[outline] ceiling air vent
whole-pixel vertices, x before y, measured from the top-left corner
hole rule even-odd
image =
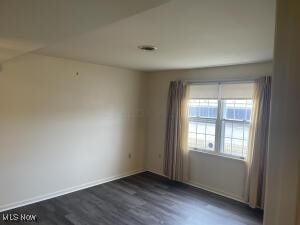
[[[156,47],[152,45],[140,45],[142,46],[138,46],[138,48],[144,51],[153,51],[157,50],[157,47]]]

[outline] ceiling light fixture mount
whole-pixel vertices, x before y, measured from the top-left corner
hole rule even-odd
[[[158,49],[156,46],[150,45],[140,45],[142,46],[138,46],[138,48],[144,51],[154,51]]]

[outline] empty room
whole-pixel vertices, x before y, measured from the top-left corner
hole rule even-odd
[[[0,0],[0,224],[83,225],[300,225],[300,122],[300,5],[298,0],[68,0]]]

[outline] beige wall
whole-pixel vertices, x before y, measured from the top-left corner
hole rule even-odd
[[[300,121],[299,123],[300,107],[299,103],[300,95],[300,66],[299,62],[300,56],[300,4],[299,0],[279,0],[277,6],[277,23],[275,39],[274,72],[272,91],[270,132],[269,151],[269,156],[267,172],[267,180],[264,223],[266,225],[294,225],[296,222],[296,210],[299,173],[300,149]]]
[[[144,133],[144,118],[143,113],[145,76],[133,71],[108,67],[37,55],[24,55],[2,65],[2,72],[0,72],[0,203],[0,210],[10,207],[58,194],[96,183],[143,169]],[[129,152],[133,157],[128,157]]]
[[[266,75],[271,75],[272,67],[272,62],[265,63],[242,65],[202,69],[180,70],[150,73],[148,75],[148,107],[147,111],[148,115],[147,130],[147,145],[146,168],[154,172],[162,173],[163,165],[163,157],[166,119],[166,110],[169,81],[180,79],[202,81],[236,80],[251,79]],[[197,152],[191,152],[190,168],[191,174],[191,183],[202,187],[231,197],[239,200],[243,200],[245,180],[245,163],[241,161],[215,156],[211,156]]]

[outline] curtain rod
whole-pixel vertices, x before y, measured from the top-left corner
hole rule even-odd
[[[266,78],[270,76],[267,75],[265,76],[261,76],[251,79],[235,79],[219,80],[209,80],[205,81],[204,79],[204,81],[196,80],[181,80],[190,84],[197,84],[214,83],[218,84],[223,83],[253,83],[257,80],[262,78]]]
[[[243,80],[237,79],[239,80],[215,80],[207,81],[191,80],[181,80],[188,83],[189,84],[215,84],[230,83],[228,84],[233,83],[231,84],[238,83],[236,84],[241,83],[254,83],[256,79],[250,79],[252,80],[246,79],[248,80]]]

